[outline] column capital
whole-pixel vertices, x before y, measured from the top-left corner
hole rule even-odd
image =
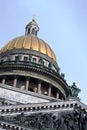
[[[14,75],[14,78],[17,79],[18,79],[19,76],[18,75]]]
[[[28,75],[26,78],[30,79],[30,77]]]
[[[38,80],[38,83],[42,83],[42,80]]]
[[[52,88],[52,86],[53,85],[49,84],[49,87]]]

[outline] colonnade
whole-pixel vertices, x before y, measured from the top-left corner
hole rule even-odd
[[[39,80],[38,81],[37,87],[34,87],[34,92],[40,94],[41,94],[42,91],[40,90],[44,89],[42,87],[42,82],[43,81]],[[30,77],[26,77],[25,84],[25,88],[23,88],[27,91],[28,91],[30,82]],[[53,89],[51,84],[49,84],[47,88],[47,96],[51,97],[52,93],[52,89]],[[13,79],[13,87],[17,88],[15,87],[17,87],[18,77],[20,77],[15,75]],[[6,82],[6,76],[3,76],[2,80],[2,84],[5,84]],[[59,92],[57,90],[56,93],[55,97],[58,99],[59,99]]]

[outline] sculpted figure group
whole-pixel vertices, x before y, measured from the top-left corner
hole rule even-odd
[[[41,114],[43,113],[35,114],[34,114],[26,116],[22,113],[22,114],[17,116],[13,118],[5,119],[7,118],[3,118],[0,120],[7,121],[10,123],[13,123],[18,125],[28,127],[26,128],[31,128],[33,130],[87,130],[87,113],[85,113],[81,111],[74,111],[70,113],[59,113],[61,114],[57,113],[56,114],[54,113],[49,113]]]

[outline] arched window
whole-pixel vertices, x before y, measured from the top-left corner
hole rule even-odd
[[[39,60],[39,64],[44,65],[44,61],[41,57]]]
[[[30,34],[30,27],[28,30],[28,34]]]
[[[27,62],[28,61],[28,57],[26,56],[24,56],[24,61]]]
[[[35,32],[34,28],[32,28],[32,34],[36,33]]]
[[[35,33],[36,37],[37,35],[37,30]]]
[[[35,63],[36,62],[36,58],[33,58],[33,62]]]
[[[15,61],[19,61],[19,56],[15,56]]]

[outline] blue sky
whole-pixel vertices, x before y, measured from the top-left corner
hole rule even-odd
[[[9,0],[0,0],[0,48],[11,39],[15,37],[20,35],[24,35],[25,31],[25,27],[28,22],[32,20],[32,15],[35,14],[37,15],[36,20],[40,28],[39,32],[38,37],[45,40],[51,47],[54,51],[58,60],[59,67],[61,68],[61,73],[65,73],[65,78],[69,85],[70,85],[74,82],[76,82],[77,86],[82,90],[79,96],[82,100],[81,99],[82,102],[87,104],[87,0],[35,0],[13,0],[15,1]]]

